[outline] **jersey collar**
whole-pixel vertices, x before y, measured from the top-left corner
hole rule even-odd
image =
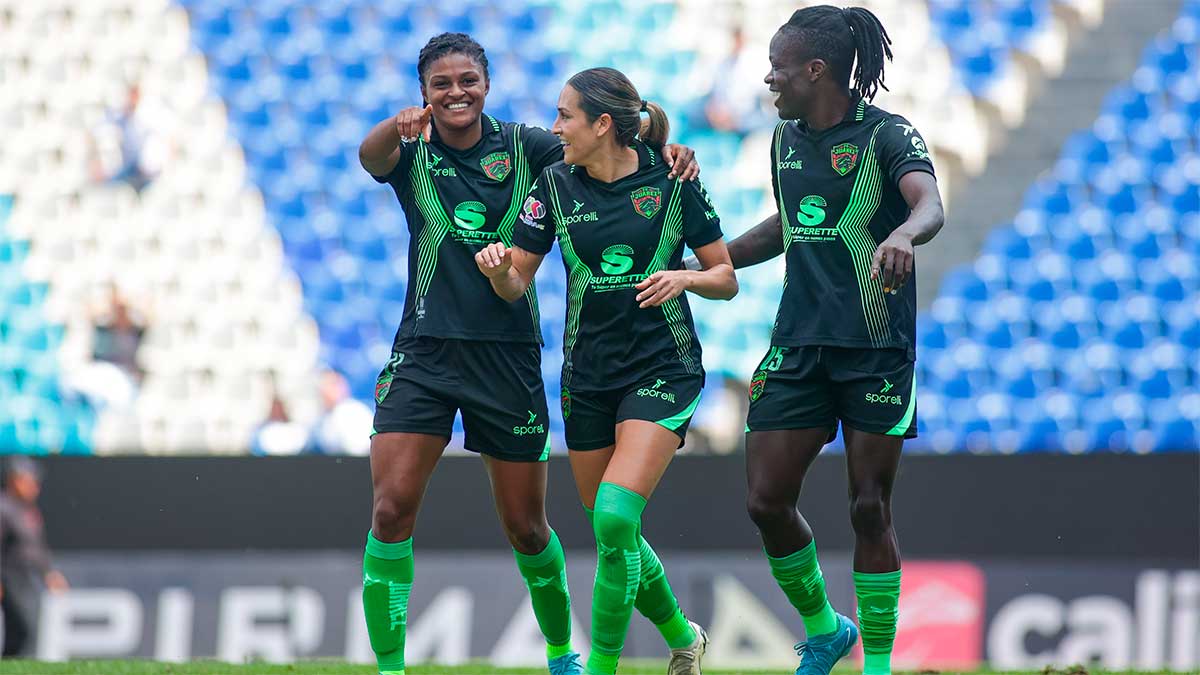
[[[832,127],[824,129],[819,132],[813,132],[809,127],[807,123],[802,120],[795,120],[799,129],[806,133],[824,133],[841,127],[845,125],[860,123],[864,121],[868,104],[861,96],[855,95],[851,99],[851,103],[842,119]]]

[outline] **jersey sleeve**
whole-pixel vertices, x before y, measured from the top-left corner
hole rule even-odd
[[[893,115],[880,132],[878,142],[880,150],[878,155],[883,167],[887,171],[892,183],[898,185],[902,176],[911,171],[924,171],[934,175],[934,170],[927,147],[920,133],[903,116]]]
[[[409,190],[408,174],[415,156],[416,148],[416,143],[401,143],[400,148],[400,157],[394,168],[387,174],[383,176],[371,175],[374,180],[381,183],[390,185],[398,196],[403,194]]]
[[[720,239],[723,235],[720,225],[720,218],[699,178],[692,181],[684,181],[679,188],[683,190],[682,197],[682,208],[684,240],[688,247],[694,250]]]
[[[554,217],[549,206],[549,201],[545,190],[542,186],[549,180],[548,172],[544,172],[533,185],[524,203],[513,232],[513,244],[534,254],[544,255],[551,250],[555,237]]]
[[[553,133],[543,128],[526,126],[522,135],[532,176],[541,175],[543,170],[563,159],[563,151],[561,142]]]

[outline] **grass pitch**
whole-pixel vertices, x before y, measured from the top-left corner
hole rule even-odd
[[[135,660],[112,660],[108,661],[77,661],[62,663],[48,663],[33,661],[0,661],[0,675],[376,675],[376,670],[369,665],[349,664],[338,661],[311,661],[282,665],[257,664],[235,665],[212,661],[198,661],[180,664]],[[545,668],[500,668],[481,662],[462,666],[413,666],[407,670],[408,675],[546,675]],[[1064,670],[1049,668],[1033,671],[1002,671],[978,670],[963,675],[1014,675],[1018,672],[1033,675],[1167,675],[1169,671],[1107,671],[1076,666]],[[666,661],[630,661],[622,665],[619,675],[662,675],[666,670]],[[706,670],[706,675],[793,675],[793,671],[751,670]],[[861,671],[852,667],[834,669],[835,675],[854,675]],[[928,675],[939,671],[919,671],[914,675]],[[952,671],[940,671],[949,675]]]

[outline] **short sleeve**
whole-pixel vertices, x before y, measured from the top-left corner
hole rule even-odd
[[[381,176],[371,175],[376,182],[390,185],[398,195],[402,195],[409,190],[409,182],[407,177],[415,155],[416,143],[407,143],[400,146],[400,156],[396,165],[388,174]]]
[[[904,117],[893,115],[880,132],[878,137],[879,157],[882,165],[886,170],[893,184],[898,185],[902,176],[911,171],[924,171],[934,175],[934,170],[927,147],[920,133]]]
[[[720,226],[720,218],[699,178],[694,180],[681,182],[684,240],[688,247],[694,250],[717,240],[723,236]]]
[[[523,131],[522,136],[527,158],[532,175],[540,175],[543,170],[563,159],[563,149],[560,140],[551,132],[543,128],[526,126]]]
[[[549,178],[548,173],[544,173],[533,185],[524,203],[513,232],[513,241],[515,245],[532,253],[544,255],[551,250],[555,237],[555,227],[546,193],[542,186]]]

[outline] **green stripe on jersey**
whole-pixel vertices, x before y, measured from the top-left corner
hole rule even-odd
[[[874,149],[877,135],[887,121],[880,122],[874,129],[850,195],[848,204],[837,224],[838,231],[851,256],[857,277],[864,318],[873,346],[880,347],[887,343],[890,337],[890,319],[881,283],[871,279],[871,266],[876,246],[867,226],[882,201],[882,185],[880,168]]]
[[[665,268],[674,252],[683,240],[682,208],[681,203],[682,181],[676,179],[664,216],[663,226],[656,252],[646,271],[647,276]],[[699,372],[695,362],[691,355],[692,332],[688,325],[677,296],[663,303],[662,308],[675,344],[680,361],[688,372]]]
[[[522,125],[513,125],[513,142],[514,154],[513,161],[514,171],[511,184],[512,194],[510,204],[497,229],[498,236],[505,246],[511,248],[513,245],[512,238],[515,222],[531,186],[531,172],[527,160],[521,136]],[[525,294],[530,309],[534,330],[540,330],[540,316],[535,282],[531,281]],[[498,131],[498,122],[493,118],[489,118]]]
[[[438,252],[442,241],[452,228],[439,199],[429,171],[429,146],[421,141],[412,165],[410,176],[415,200],[425,222],[418,239],[417,283],[415,297],[419,302],[428,292],[438,261]]]
[[[563,224],[565,220],[558,195],[556,182],[553,173],[546,171],[545,176],[554,217],[556,231],[563,260],[568,268],[568,279],[567,318],[564,334],[564,362],[571,365],[571,357],[578,335],[579,324],[584,295],[593,281],[591,270],[580,258],[576,252],[567,227]],[[562,386],[569,386],[572,367],[567,367],[564,372]]]

